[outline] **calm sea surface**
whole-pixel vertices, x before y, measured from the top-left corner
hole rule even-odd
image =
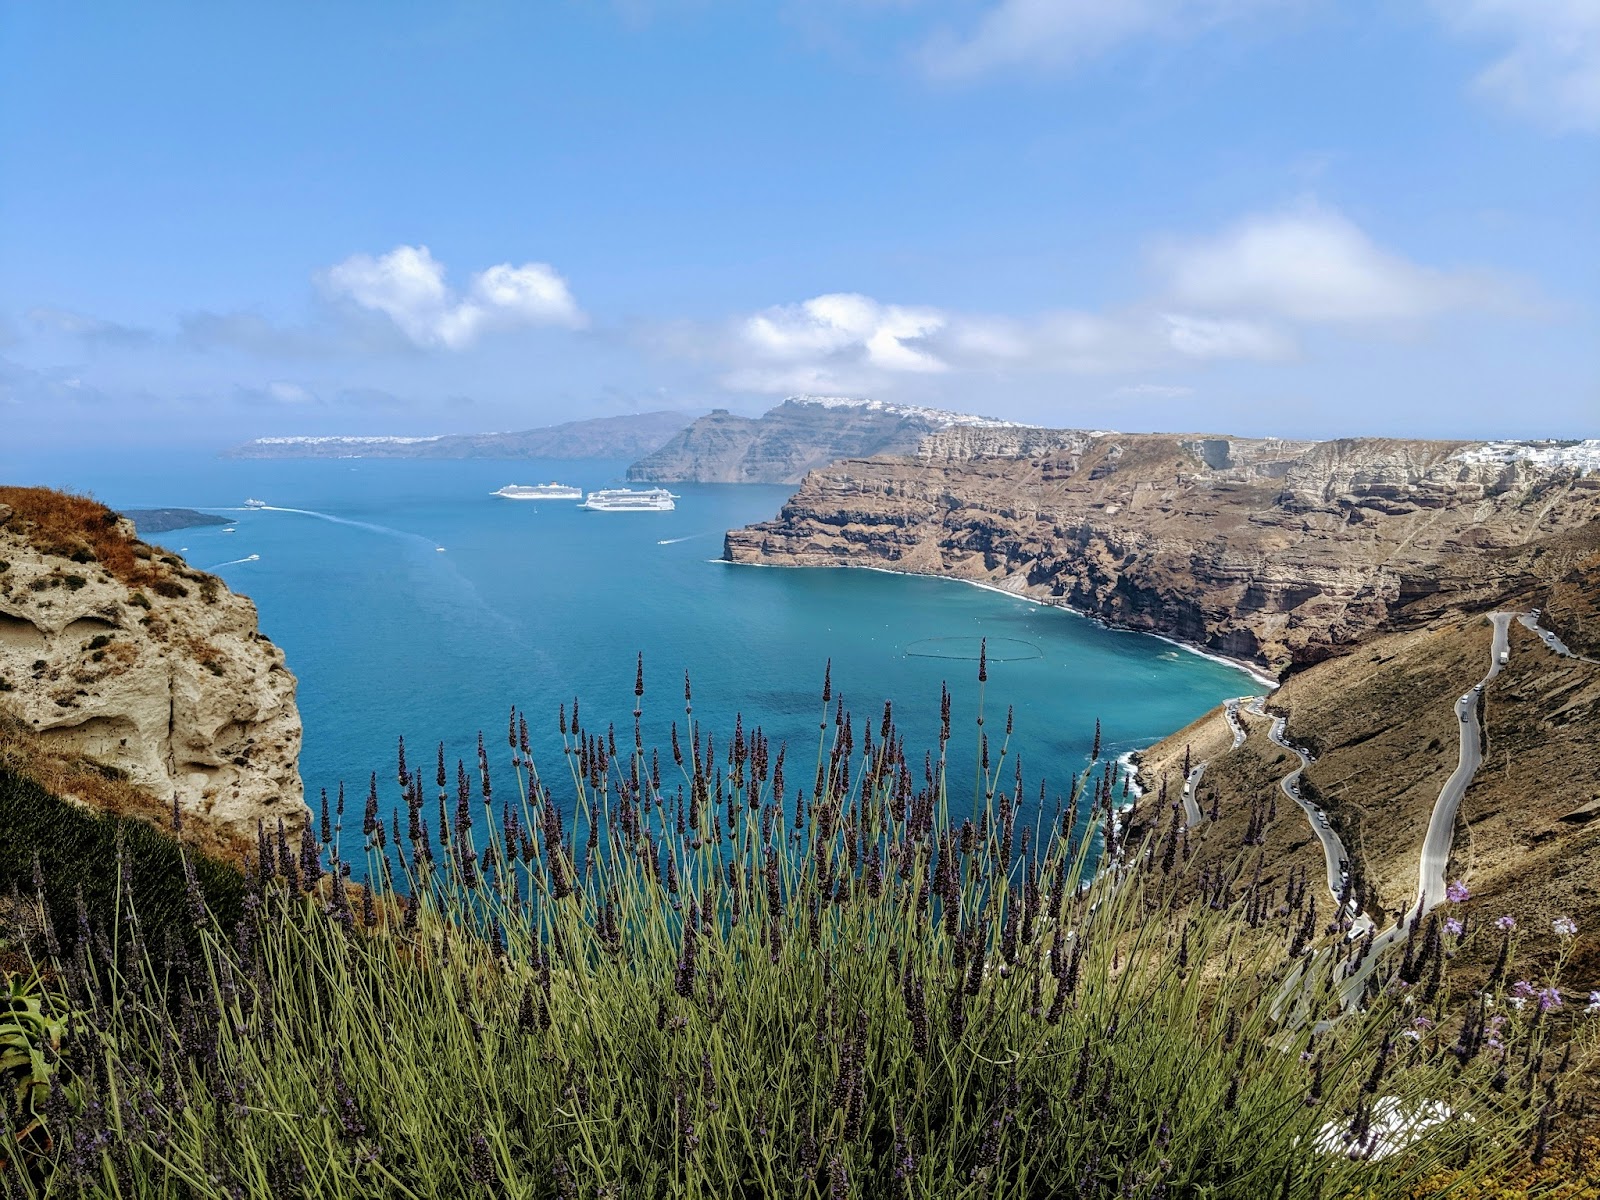
[[[991,641],[986,728],[997,738],[1008,704],[1016,710],[1012,751],[1021,755],[1030,798],[1044,780],[1055,794],[1086,764],[1096,717],[1113,754],[1140,747],[1185,724],[1224,698],[1260,690],[1246,674],[1151,637],[1105,629],[1080,617],[954,582],[865,571],[736,567],[717,562],[725,529],[773,516],[791,488],[681,484],[676,512],[595,514],[568,502],[513,502],[488,494],[505,483],[562,482],[590,488],[618,482],[626,464],[613,462],[241,462],[175,457],[169,461],[33,460],[5,463],[7,479],[89,491],[113,507],[182,506],[221,511],[258,497],[279,511],[233,511],[234,529],[190,528],[155,537],[257,602],[263,631],[282,647],[297,677],[305,734],[302,768],[309,799],[343,781],[360,799],[374,770],[387,806],[395,803],[395,740],[403,733],[413,761],[433,759],[438,742],[470,764],[482,729],[494,764],[505,770],[507,709],[525,709],[548,782],[559,780],[557,705],[580,695],[587,729],[612,721],[631,738],[635,654],[644,653],[646,736],[659,738],[665,764],[668,722],[683,719],[683,673],[692,676],[695,714],[725,746],[736,712],[789,746],[790,778],[803,785],[813,771],[824,664],[832,658],[834,690],[857,717],[877,720],[892,699],[913,760],[936,741],[941,680],[953,691],[956,780],[970,779],[975,743],[977,638]]]

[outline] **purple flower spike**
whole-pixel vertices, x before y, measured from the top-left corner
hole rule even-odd
[[[1464,927],[1462,922],[1458,919],[1453,917],[1445,919],[1444,927],[1449,934],[1459,937],[1462,934]]]
[[[1504,915],[1495,920],[1496,927],[1504,931],[1508,932],[1516,929],[1517,924],[1514,918],[1509,915]]]
[[[1463,882],[1456,880],[1449,884],[1446,891],[1447,900],[1452,903],[1462,903],[1470,899],[1470,892]]]

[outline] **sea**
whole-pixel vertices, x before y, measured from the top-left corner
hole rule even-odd
[[[1155,637],[1110,629],[1071,611],[952,581],[869,570],[738,566],[719,561],[725,530],[775,516],[793,488],[755,485],[672,485],[679,498],[672,512],[590,512],[569,501],[513,501],[490,494],[505,484],[558,481],[587,489],[620,485],[627,463],[610,461],[232,460],[187,453],[41,457],[7,465],[9,479],[87,492],[115,508],[189,507],[231,518],[229,525],[186,528],[150,536],[256,602],[263,632],[285,651],[305,727],[301,770],[310,803],[344,785],[357,811],[375,774],[385,812],[401,804],[396,765],[400,737],[412,763],[432,764],[442,743],[453,779],[457,759],[473,766],[481,733],[502,789],[511,789],[508,717],[512,707],[526,714],[536,761],[556,796],[570,795],[557,718],[577,700],[586,730],[616,729],[619,742],[631,744],[636,664],[643,654],[645,744],[658,746],[669,781],[671,725],[686,738],[690,719],[727,747],[736,718],[786,746],[790,786],[809,786],[823,724],[831,735],[839,701],[856,722],[878,722],[890,702],[913,764],[938,743],[941,685],[952,693],[951,800],[956,812],[972,792],[979,751],[980,700],[992,766],[998,764],[1009,712],[1013,729],[1000,772],[1009,791],[1020,760],[1028,822],[1055,803],[1088,764],[1098,720],[1105,754],[1114,757],[1151,744],[1228,698],[1264,690],[1247,672]],[[361,861],[359,820],[345,821],[346,861]],[[987,682],[979,689],[977,657],[980,642],[988,646]],[[820,698],[829,664],[835,703],[825,712]],[[692,716],[685,713],[685,677],[692,693]]]

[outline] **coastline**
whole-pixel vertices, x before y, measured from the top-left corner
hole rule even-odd
[[[929,572],[900,570],[880,566],[842,562],[825,564],[800,564],[736,562],[721,556],[710,561],[738,567],[802,568],[813,566],[840,567],[902,576],[940,579],[964,584],[1038,606],[1057,609],[1115,631],[1137,633],[1164,641],[1186,652],[1238,670],[1269,692],[1279,689],[1280,681],[1249,661],[1219,654],[1167,634],[1122,626],[1068,604],[1035,597],[988,582]]]
[[[1129,791],[1131,800],[1136,801],[1148,793],[1148,789],[1144,786],[1139,777],[1139,771],[1135,759],[1146,747],[1128,750],[1117,756],[1115,762],[1121,767],[1129,782]],[[1133,807],[1131,803],[1122,808]]]

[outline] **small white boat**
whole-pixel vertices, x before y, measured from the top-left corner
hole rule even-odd
[[[676,495],[662,488],[640,490],[626,489],[604,489],[590,492],[581,508],[593,511],[671,511],[675,509]]]
[[[244,508],[259,509],[269,507],[264,501],[254,498],[247,498],[243,504]]]
[[[527,485],[509,484],[490,494],[510,499],[521,500],[582,500],[585,493],[579,488],[551,482],[540,485]]]

